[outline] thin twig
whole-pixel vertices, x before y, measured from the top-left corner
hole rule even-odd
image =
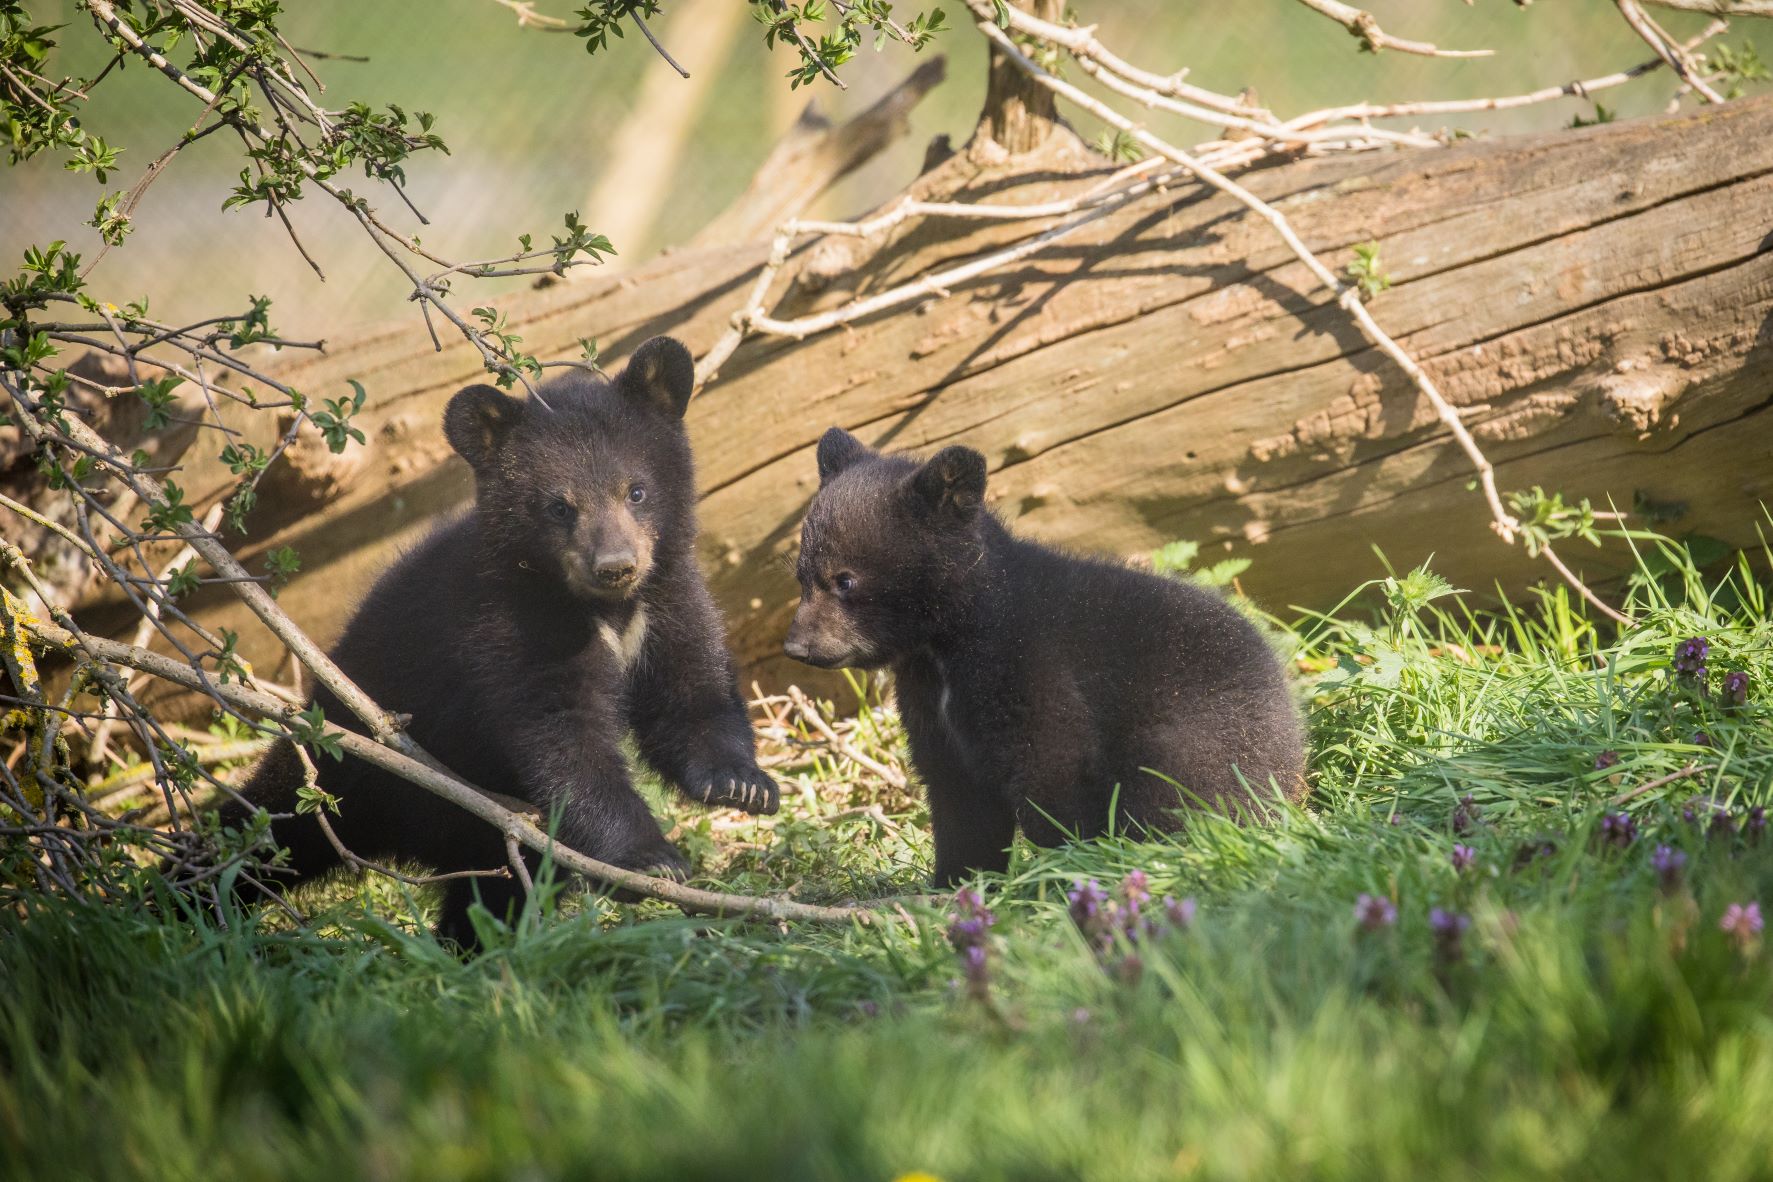
[[[826,721],[797,686],[790,686],[788,693],[798,711],[800,717],[821,734],[839,754],[874,773],[891,786],[902,791],[907,788],[907,779],[903,774],[878,762],[858,750],[835,731]]]
[[[659,55],[685,80],[691,76],[686,69],[676,61],[666,48],[652,32],[636,8],[630,12],[635,24]]]
[[[1697,67],[1678,42],[1674,41],[1640,6],[1636,0],[1615,0],[1616,6],[1627,23],[1679,76],[1684,82],[1711,103],[1717,104],[1725,101],[1719,93],[1708,85]]]
[[[1492,56],[1493,50],[1460,51],[1439,49],[1431,44],[1397,38],[1384,33],[1371,13],[1354,8],[1337,0],[1298,0],[1305,6],[1342,25],[1363,43],[1364,47],[1373,52],[1390,49],[1405,53],[1448,58],[1472,58]]]
[[[1710,766],[1689,763],[1680,770],[1637,786],[1613,798],[1613,804],[1624,804],[1638,797],[1674,782],[1693,777],[1716,769]]]

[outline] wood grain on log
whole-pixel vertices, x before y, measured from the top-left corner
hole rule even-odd
[[[743,664],[767,685],[811,680],[778,649],[795,596],[789,555],[815,481],[812,444],[833,423],[892,449],[968,443],[989,457],[994,507],[1028,534],[1094,552],[1135,553],[1184,536],[1254,560],[1242,585],[1266,607],[1327,606],[1375,571],[1374,542],[1399,566],[1427,558],[1459,586],[1519,588],[1546,568],[1495,539],[1465,463],[1403,376],[1376,354],[1264,225],[1227,199],[1183,185],[1129,205],[1041,256],[918,307],[803,341],[748,341],[689,410],[702,488],[703,555]],[[1245,184],[1284,211],[1319,256],[1340,265],[1353,244],[1377,239],[1391,286],[1371,309],[1466,413],[1507,489],[1539,485],[1628,507],[1637,493],[1686,510],[1664,528],[1752,544],[1761,503],[1773,503],[1773,99],[1670,117],[1433,151],[1319,159],[1247,174]],[[466,345],[435,354],[418,322],[368,332],[279,373],[314,397],[359,378],[372,390],[367,463],[326,507],[251,539],[250,562],[270,546],[295,545],[305,565],[282,603],[325,642],[393,552],[471,491],[437,428],[448,395],[482,376]],[[726,326],[766,250],[760,245],[677,253],[615,278],[531,293],[502,305],[542,356],[572,356],[578,337],[595,336],[619,356],[653,333],[673,332],[702,353]],[[794,315],[874,292],[1027,231],[1025,226],[925,222],[813,285],[786,282],[775,314]],[[1053,199],[1086,182],[1074,142],[1055,135],[1048,151],[993,169],[959,155],[915,183],[917,195],[1018,202]],[[275,655],[236,602],[210,595],[199,613],[213,626],[236,628],[260,666]],[[1627,555],[1566,545],[1566,557],[1592,577],[1618,572]],[[199,498],[228,484],[212,456],[192,456],[185,485]],[[250,441],[274,424],[242,421]]]

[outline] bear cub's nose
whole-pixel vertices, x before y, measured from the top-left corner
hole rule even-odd
[[[615,554],[599,556],[594,567],[594,575],[599,584],[609,587],[619,586],[632,580],[637,570],[636,559],[632,553]]]

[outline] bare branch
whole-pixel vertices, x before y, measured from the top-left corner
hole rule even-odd
[[[1700,71],[1678,42],[1669,37],[1642,9],[1636,0],[1615,0],[1618,10],[1629,25],[1680,77],[1684,82],[1712,103],[1723,103],[1723,97],[1707,84]]]
[[[1298,0],[1305,6],[1342,25],[1370,51],[1377,52],[1383,49],[1393,49],[1403,53],[1452,58],[1471,58],[1491,56],[1492,50],[1459,51],[1438,49],[1431,44],[1397,38],[1384,33],[1371,14],[1335,0]]]
[[[684,79],[688,79],[691,75],[681,64],[676,61],[666,48],[652,32],[640,14],[639,10],[635,9],[630,13],[635,23],[647,40],[663,59],[668,64]]]
[[[784,899],[707,891],[611,865],[560,845],[532,820],[495,801],[492,797],[438,766],[346,729],[328,732],[348,754],[397,775],[469,811],[528,848],[547,855],[573,872],[679,906],[694,914],[830,923],[873,923],[890,919],[886,912],[864,907],[811,905]],[[70,654],[83,653],[106,663],[138,669],[177,685],[215,693],[237,709],[284,725],[294,721],[295,708],[262,693],[235,684],[219,685],[191,667],[159,654],[90,635],[79,636],[55,624],[26,622],[36,641]]]

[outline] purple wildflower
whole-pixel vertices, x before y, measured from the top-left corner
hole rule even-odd
[[[1651,864],[1658,877],[1661,888],[1666,894],[1672,894],[1679,889],[1687,859],[1686,853],[1663,843],[1657,846],[1651,857]]]
[[[1709,733],[1703,730],[1699,730],[1692,735],[1690,741],[1693,745],[1706,747],[1710,747],[1714,746],[1714,742]]]
[[[1390,817],[1388,822],[1390,826],[1395,827],[1401,826],[1405,820],[1401,813],[1393,813]]]
[[[1108,911],[1108,895],[1095,879],[1085,881],[1077,881],[1067,895],[1070,916],[1081,932],[1092,941],[1100,941],[1107,936],[1112,919]]]
[[[879,1007],[878,1003],[872,1000],[865,999],[857,1003],[857,1007],[862,1016],[869,1018],[877,1017],[879,1013]]]
[[[1599,826],[1599,839],[1601,844],[1623,849],[1629,847],[1637,840],[1639,833],[1636,823],[1629,815],[1622,812],[1611,812],[1603,816]]]
[[[1686,677],[1703,678],[1706,671],[1706,662],[1710,648],[1709,641],[1700,635],[1685,640],[1676,646],[1672,665],[1676,672]]]
[[[954,920],[948,931],[948,937],[953,947],[958,951],[984,946],[986,940],[987,928],[985,921],[974,916]]]
[[[1358,897],[1354,907],[1354,916],[1361,929],[1365,931],[1375,931],[1395,924],[1397,917],[1396,905],[1386,896],[1361,893]]]
[[[1724,704],[1738,707],[1746,705],[1748,693],[1748,674],[1743,671],[1734,671],[1726,674],[1722,682],[1722,697]]]
[[[960,955],[969,995],[979,1000],[987,1000],[989,993],[988,934],[997,919],[977,891],[970,888],[964,888],[955,895],[956,916],[946,933],[952,946]]]
[[[1766,806],[1756,805],[1748,811],[1743,827],[1744,835],[1752,842],[1758,844],[1765,833],[1767,825]]]
[[[1609,749],[1601,752],[1595,757],[1593,765],[1596,771],[1603,771],[1618,765],[1621,757],[1614,751]]]
[[[1463,914],[1450,912],[1437,907],[1431,910],[1429,919],[1434,938],[1436,958],[1445,963],[1452,963],[1463,959],[1462,937],[1470,925],[1470,918]]]
[[[1126,875],[1121,885],[1122,896],[1130,906],[1137,908],[1150,899],[1149,880],[1144,871],[1136,869]]]
[[[1719,927],[1734,940],[1740,949],[1747,951],[1757,940],[1763,929],[1763,918],[1758,902],[1752,901],[1746,904],[1732,903],[1727,907],[1720,920]]]
[[[1179,931],[1184,931],[1190,928],[1194,921],[1197,909],[1197,902],[1192,896],[1180,900],[1168,895],[1163,902],[1163,913],[1170,926]]]
[[[987,1000],[989,996],[989,972],[986,949],[983,945],[967,946],[962,955],[963,969],[969,995],[978,1000]]]
[[[1735,835],[1736,829],[1736,820],[1732,813],[1726,808],[1720,805],[1715,807],[1707,828],[1707,836],[1713,838],[1727,839]]]
[[[1476,862],[1476,854],[1474,849],[1468,845],[1454,844],[1451,853],[1451,862],[1455,871],[1461,873],[1473,867]]]

